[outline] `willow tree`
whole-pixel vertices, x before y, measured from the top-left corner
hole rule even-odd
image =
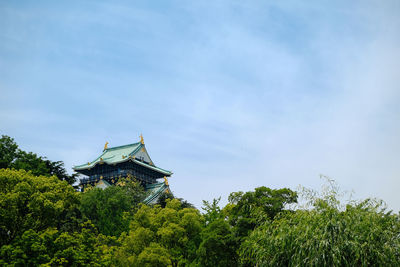
[[[350,202],[345,205],[340,204],[337,192],[334,188],[320,197],[310,193],[308,199],[312,206],[306,209],[299,209],[294,212],[280,214],[272,221],[267,221],[252,232],[242,246],[241,259],[245,261],[249,261],[258,266],[400,266],[400,215],[387,212],[382,202],[369,199],[359,202]]]

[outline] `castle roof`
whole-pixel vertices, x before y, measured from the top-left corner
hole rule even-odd
[[[78,172],[80,171],[92,169],[94,167],[99,164],[103,164],[114,165],[125,162],[130,161],[149,169],[160,173],[166,176],[172,175],[172,172],[155,166],[147,152],[147,151],[143,142],[138,142],[131,144],[108,148],[106,147],[100,156],[99,156],[94,160],[85,164],[74,166],[73,169]]]
[[[149,193],[149,194],[143,201],[143,203],[148,204],[156,204],[158,199],[160,198],[162,194],[169,191],[169,187],[165,182],[161,182],[159,183],[146,185],[146,191],[150,192]]]

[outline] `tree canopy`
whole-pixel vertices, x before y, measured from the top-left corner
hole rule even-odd
[[[0,140],[0,240],[0,266],[170,266],[243,266],[400,266],[400,216],[386,210],[382,202],[370,199],[341,203],[339,189],[330,181],[320,193],[304,190],[299,193],[287,188],[273,189],[262,186],[248,192],[234,192],[230,194],[227,205],[219,207],[220,198],[203,202],[202,213],[186,200],[165,193],[154,206],[141,203],[146,194],[142,186],[129,177],[120,181],[118,185],[103,189],[94,187],[81,192],[75,190],[61,162],[51,162],[33,153],[19,150],[12,138],[4,136]],[[305,205],[296,204],[299,196],[303,198]]]
[[[144,198],[145,192],[142,186],[137,182],[131,178],[124,179],[124,186],[111,186],[104,189],[98,188],[92,188],[81,195],[80,211],[82,212],[84,219],[91,220],[92,223],[97,226],[99,232],[105,235],[111,235],[118,236],[123,232],[128,230],[130,218],[139,204]]]
[[[27,152],[20,149],[12,137],[4,135],[0,139],[0,168],[21,169],[32,172],[32,174],[37,175],[51,176],[55,175],[57,177],[61,180],[66,180],[69,184],[73,185],[76,181],[77,174],[68,175],[70,174],[65,170],[63,161],[51,161],[32,152]]]
[[[73,187],[55,177],[36,176],[23,170],[18,170],[0,169],[0,245],[10,244],[14,239],[22,236],[24,232],[28,230],[41,231],[49,227],[57,227],[61,229],[69,230],[74,229],[76,219],[80,217],[78,208],[80,201],[79,193],[75,191]]]
[[[121,238],[122,247],[117,253],[118,264],[128,266],[182,266],[193,262],[196,258],[196,250],[200,242],[200,234],[202,227],[202,217],[198,210],[193,208],[184,208],[178,199],[168,200],[165,209],[158,205],[152,207],[143,205],[139,208],[130,224],[130,229],[129,233]]]
[[[282,213],[272,221],[265,221],[262,225],[255,229],[245,241],[242,247],[241,258],[249,260],[253,265],[262,266],[387,266],[398,266],[400,262],[400,216],[386,212],[382,202],[368,199],[358,203],[353,202],[349,203],[342,209],[335,190],[331,190],[322,197],[316,197],[308,196],[309,203],[313,203],[311,209],[299,209],[289,213]]]

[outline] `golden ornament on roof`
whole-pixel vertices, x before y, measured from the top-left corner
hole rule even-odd
[[[140,140],[141,144],[144,144],[144,141],[142,133],[140,136]]]
[[[106,142],[104,146],[104,150],[106,150],[108,148],[108,144],[110,143]]]

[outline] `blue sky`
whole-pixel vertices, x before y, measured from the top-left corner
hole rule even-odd
[[[101,152],[106,141],[112,146],[136,142],[142,132],[148,150],[156,165],[175,172],[169,183],[175,194],[200,207],[202,200],[211,200],[220,196],[225,204],[229,192],[250,190],[263,185],[274,188],[305,186],[317,189],[321,183],[319,173],[335,179],[344,190],[354,190],[356,198],[375,197],[384,199],[391,209],[399,210],[400,138],[400,1],[215,1],[31,1],[1,1],[0,6],[0,133],[14,137],[23,150],[33,151],[50,159],[64,161],[68,169],[94,158]]]

